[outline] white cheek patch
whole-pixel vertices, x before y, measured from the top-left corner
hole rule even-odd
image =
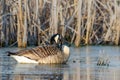
[[[58,35],[54,38],[56,43],[58,42],[59,35]]]

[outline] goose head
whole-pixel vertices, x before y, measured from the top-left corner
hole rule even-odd
[[[54,34],[51,38],[50,40],[50,44],[57,46],[60,50],[67,54],[69,54],[69,50],[70,52],[68,45],[67,41],[66,43],[63,37],[61,36],[63,35],[61,35],[57,33],[58,34]]]
[[[57,33],[58,34],[55,34],[51,37],[50,42],[50,44],[55,45],[59,48],[61,48],[63,43],[63,39],[62,35],[61,35]]]

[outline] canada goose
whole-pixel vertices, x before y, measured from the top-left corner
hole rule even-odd
[[[48,64],[55,63],[66,63],[67,59],[68,61],[70,51],[68,46],[62,44],[63,42],[61,41],[63,41],[61,36],[60,34],[56,34],[52,36],[50,40],[50,43],[54,45],[39,46],[28,50],[23,50],[16,52],[8,52],[8,56],[10,56],[14,58],[18,63],[43,63],[47,64],[50,63]]]

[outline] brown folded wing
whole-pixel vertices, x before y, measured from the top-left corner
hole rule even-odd
[[[43,47],[40,46],[38,47],[36,47],[28,50],[24,50],[17,52],[16,51],[16,55],[20,56],[24,56],[30,59],[38,61],[40,58],[45,58],[49,56],[57,55],[60,50],[56,47],[54,46],[41,46]]]

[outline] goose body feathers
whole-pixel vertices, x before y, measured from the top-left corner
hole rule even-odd
[[[61,44],[63,43],[62,37],[60,34],[56,34],[52,36],[50,40],[50,43],[52,44],[44,46],[40,46],[26,50],[22,50],[17,52],[8,52],[8,56],[10,56],[14,58],[18,63],[46,63],[44,64],[53,63],[66,63],[67,59],[68,61],[70,50],[69,52],[69,47],[65,45]]]
[[[12,57],[19,63],[46,63],[44,64],[51,63],[64,63],[68,60],[69,56],[69,48],[67,46],[63,46],[63,49],[61,50],[55,46],[51,45],[53,46],[48,45],[50,46],[41,46],[27,50],[23,50],[15,53],[9,52],[9,54],[8,55]]]

